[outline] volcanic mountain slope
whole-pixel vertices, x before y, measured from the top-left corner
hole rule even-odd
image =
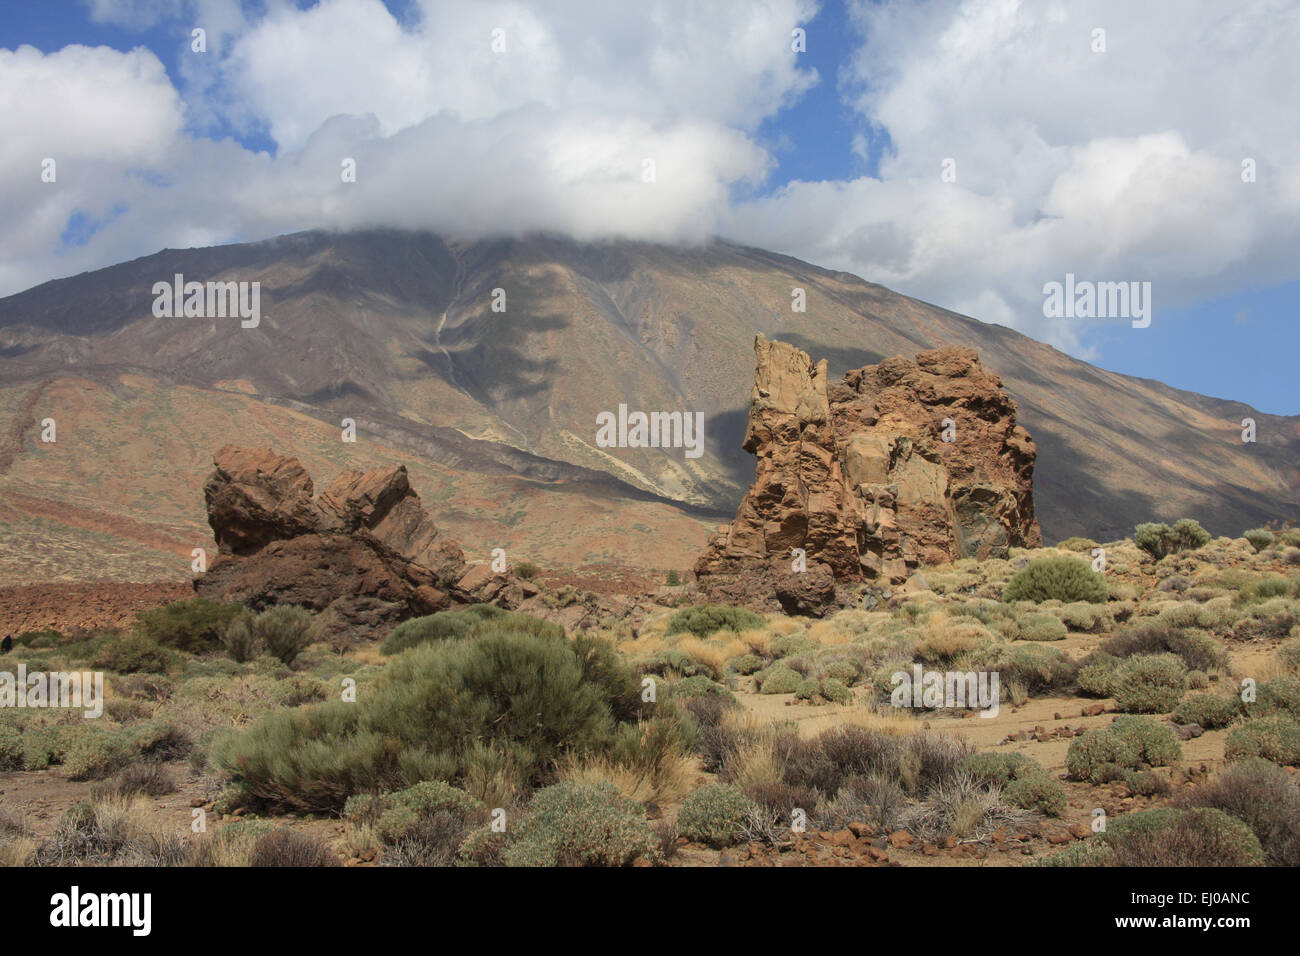
[[[0,301],[0,578],[117,576],[121,565],[184,574],[190,549],[207,540],[199,488],[213,449],[230,440],[271,446],[329,480],[342,469],[405,462],[439,520],[475,560],[500,545],[545,562],[619,561],[684,569],[699,551],[712,524],[729,519],[753,476],[753,460],[741,450],[757,331],[829,360],[831,374],[949,343],[977,348],[984,366],[1002,377],[1039,449],[1034,498],[1045,537],[1117,537],[1142,520],[1195,516],[1215,533],[1235,533],[1269,519],[1300,517],[1300,418],[1285,418],[1095,368],[1010,330],[965,318],[848,275],[727,242],[689,250],[631,242],[585,244],[550,237],[458,243],[429,234],[376,231],[342,234],[304,233],[256,243],[164,252],[40,286]],[[188,281],[261,282],[261,324],[243,329],[238,318],[155,318],[153,286],[178,274]],[[597,414],[630,410],[704,412],[703,455],[691,458],[683,448],[598,447]],[[1260,423],[1258,444],[1242,445],[1239,422],[1248,415]],[[41,443],[39,422],[49,416],[57,422],[57,442]],[[357,422],[356,444],[339,440],[344,418]],[[806,290],[806,312],[790,310],[795,287]]]

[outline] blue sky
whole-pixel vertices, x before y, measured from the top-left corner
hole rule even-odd
[[[686,243],[717,234],[847,271],[974,317],[1009,325],[1106,368],[1286,414],[1300,414],[1294,371],[1300,340],[1293,304],[1300,289],[1300,192],[1292,183],[1300,142],[1294,112],[1300,17],[1295,5],[1246,0],[1229,11],[1210,1],[988,3],[922,0],[912,3],[720,0],[707,6],[670,0],[623,10],[590,0],[521,5],[455,0],[258,0],[53,0],[9,4],[1,21],[0,94],[12,90],[0,161],[24,170],[45,155],[60,156],[60,189],[15,189],[2,207],[0,293],[171,246],[240,241],[304,228],[391,225],[463,233],[550,229],[589,239],[613,235]],[[1099,281],[1151,281],[1156,309],[1150,328],[1134,329],[1123,318],[1066,321],[1042,314],[1042,285],[1068,273]],[[343,196],[327,171],[349,154],[371,175]],[[627,172],[653,153],[661,173],[651,196]],[[210,51],[200,58],[189,49],[192,25],[207,25]],[[807,51],[789,50],[790,26],[806,30]],[[499,25],[507,48],[489,52],[487,34]],[[1241,182],[1243,157],[1257,163],[1257,180]],[[939,174],[945,160],[958,172],[951,183]]]

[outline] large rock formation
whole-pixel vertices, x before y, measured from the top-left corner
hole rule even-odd
[[[260,608],[276,604],[293,604],[332,613],[327,619],[335,629],[372,634],[412,615],[431,613],[461,601],[490,598],[507,604],[514,578],[488,575],[487,580],[470,582],[461,549],[438,530],[409,483],[405,466],[343,473],[316,499],[312,480],[297,459],[278,456],[270,448],[246,449],[226,446],[218,451],[204,490],[209,519],[220,553],[194,585],[198,595]]]
[[[846,374],[840,383],[828,384],[825,360],[815,364],[801,349],[757,336],[757,369],[744,448],[757,456],[756,478],[731,524],[716,534],[694,568],[703,588],[714,597],[798,613],[819,613],[833,603],[846,601],[846,585],[865,582],[889,585],[903,582],[914,568],[961,558],[1003,556],[1011,545],[1032,547],[1042,544],[1031,495],[1036,448],[1028,433],[1016,423],[1016,408],[997,376],[983,369],[974,349],[955,347],[920,352],[914,362],[900,356]],[[800,549],[807,570],[797,571]]]

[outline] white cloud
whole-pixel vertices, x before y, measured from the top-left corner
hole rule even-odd
[[[1287,167],[1300,149],[1300,126],[1294,122],[1294,91],[1300,84],[1300,11],[1294,3],[1252,0],[1226,7],[1211,0],[1135,4],[1121,0],[1088,3],[938,0],[924,3],[857,3],[852,12],[865,38],[844,78],[855,106],[874,128],[886,130],[894,148],[880,162],[879,177],[838,184],[800,183],[738,209],[728,230],[738,237],[849,271],[984,319],[1006,323],[1078,353],[1082,328],[1077,321],[1043,318],[1041,285],[1069,271],[1102,279],[1153,280],[1157,309],[1236,289],[1296,278],[1300,252],[1300,190]],[[1242,158],[1257,159],[1259,182],[1241,182]],[[956,160],[957,182],[942,182],[939,173],[946,157]],[[1095,28],[1105,29],[1106,53],[1092,52]]]

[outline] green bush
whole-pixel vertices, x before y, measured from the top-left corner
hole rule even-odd
[[[1138,761],[1153,766],[1168,766],[1181,757],[1181,748],[1177,736],[1168,725],[1143,716],[1122,716],[1114,719],[1109,731],[1127,743],[1136,753]]]
[[[626,866],[640,857],[654,857],[657,840],[639,805],[620,795],[612,785],[585,786],[569,782],[562,782],[537,792],[501,854],[501,859],[507,866]]]
[[[804,700],[810,700],[819,693],[820,688],[820,684],[818,680],[814,678],[803,678],[797,686],[794,692],[797,699]]]
[[[796,693],[804,678],[796,671],[776,663],[760,675],[761,679],[759,686],[761,694],[775,694]]]
[[[1260,682],[1257,687],[1256,701],[1243,706],[1247,715],[1253,717],[1283,714],[1295,720],[1300,720],[1300,678],[1284,676]]]
[[[732,669],[738,674],[743,675],[747,675],[755,673],[763,668],[765,664],[764,659],[755,654],[749,653],[741,656],[733,660],[731,664]]]
[[[843,681],[832,677],[826,677],[821,681],[820,694],[830,702],[846,706],[852,704],[854,700],[853,693]]]
[[[512,570],[517,577],[525,580],[529,580],[538,576],[542,570],[540,566],[533,562],[526,560],[518,562],[514,565]]]
[[[259,614],[253,622],[253,631],[271,655],[288,666],[312,641],[312,620],[310,612],[300,607],[280,605],[268,609]]]
[[[1203,785],[1184,791],[1180,804],[1187,807],[1210,807],[1225,812],[1247,824],[1259,840],[1268,863],[1277,866],[1300,866],[1300,790],[1285,770],[1261,758],[1248,757],[1229,765]]]
[[[1225,742],[1225,759],[1233,761],[1248,757],[1259,757],[1284,766],[1300,766],[1300,723],[1283,714],[1275,714],[1271,716],[1250,719],[1230,731]]]
[[[1162,523],[1145,523],[1136,526],[1134,539],[1137,546],[1157,560],[1176,552],[1199,549],[1211,540],[1211,536],[1193,519],[1179,519],[1172,528]]]
[[[1056,648],[1039,644],[1014,645],[996,644],[971,654],[971,667],[999,672],[1001,688],[1006,689],[1017,682],[1031,695],[1063,689],[1075,682],[1076,666],[1073,660]]]
[[[1150,770],[1124,770],[1121,778],[1133,796],[1160,796],[1167,795],[1171,789],[1171,784],[1166,777],[1158,776]]]
[[[23,770],[25,763],[25,747],[22,734],[15,728],[7,724],[0,724],[0,771]]]
[[[1172,654],[1133,657],[1121,662],[1115,669],[1112,686],[1117,709],[1129,713],[1166,713],[1172,710],[1187,691],[1187,669],[1182,659]]]
[[[1136,763],[1137,757],[1129,744],[1106,729],[1092,729],[1072,741],[1067,752],[1066,765],[1069,774],[1073,779],[1094,783],[1100,783],[1118,776],[1119,771]]]
[[[415,833],[422,823],[439,813],[449,813],[465,821],[481,822],[486,812],[485,805],[467,793],[440,780],[421,781],[409,788],[379,797],[376,804],[365,808],[368,814],[377,814],[375,821],[376,831],[386,844],[395,844]],[[345,816],[350,806],[354,817],[358,814],[352,797],[345,806]]]
[[[173,655],[143,635],[131,634],[123,636],[110,635],[101,639],[91,659],[91,663],[94,668],[122,674],[143,673],[166,673]]]
[[[1073,602],[1057,609],[1053,612],[1069,630],[1086,633],[1100,633],[1111,629],[1114,625],[1114,619],[1106,604],[1082,602]]]
[[[742,826],[752,812],[757,811],[757,804],[731,784],[715,782],[701,788],[688,796],[683,802],[677,818],[678,832],[687,839],[717,847],[725,847],[741,841]]]
[[[1203,671],[1226,667],[1228,654],[1221,644],[1207,634],[1193,630],[1182,630],[1175,627],[1161,626],[1141,626],[1127,629],[1101,643],[1097,652],[1119,658],[1128,658],[1140,655],[1176,654],[1182,660],[1188,669],[1198,669]]]
[[[703,675],[695,675],[683,679],[673,686],[672,695],[674,699],[686,700],[691,698],[715,695],[735,702],[735,696],[724,686]]]
[[[1251,545],[1254,549],[1256,553],[1260,552],[1273,545],[1276,539],[1273,533],[1265,529],[1257,528],[1245,532],[1243,536]]]
[[[1104,603],[1109,595],[1103,576],[1093,570],[1088,562],[1068,556],[1043,558],[1033,561],[1010,579],[1003,591],[1003,602],[1029,601],[1040,603],[1049,600],[1059,600],[1066,603],[1075,602]]]
[[[1227,726],[1240,712],[1239,702],[1236,698],[1210,693],[1195,693],[1189,695],[1180,702],[1173,712],[1173,719],[1180,724],[1196,724],[1205,729],[1215,729]]]
[[[251,612],[245,611],[235,617],[225,625],[219,636],[220,642],[231,659],[237,663],[247,663],[257,656],[259,649],[259,644],[255,636],[252,625],[255,615]]]
[[[1264,863],[1264,854],[1259,841],[1246,824],[1219,810],[1211,808],[1176,809],[1160,808],[1125,814],[1109,822],[1105,831],[1046,860],[1042,865],[1148,867],[1171,866],[1194,867],[1217,866],[1258,866]]]
[[[1003,798],[1009,803],[1022,809],[1033,810],[1047,815],[1059,817],[1067,808],[1067,795],[1063,786],[1044,772],[1026,774],[1014,779],[1002,790]]]
[[[978,784],[1003,787],[1017,777],[1043,771],[1043,768],[1030,758],[1022,754],[1011,752],[995,752],[991,751],[972,754],[963,760],[959,766],[959,770],[970,774]]]
[[[470,641],[439,642],[418,647],[395,658],[357,703],[334,701],[273,713],[214,749],[214,760],[228,772],[250,803],[310,811],[335,811],[354,793],[403,789],[425,779],[457,780],[475,746],[492,745],[508,749],[521,775],[541,783],[564,751],[601,751],[612,743],[617,719],[627,719],[640,709],[638,680],[605,641],[533,636],[490,625]]]
[[[472,629],[486,621],[499,622],[509,613],[493,605],[479,604],[464,609],[442,611],[429,615],[410,619],[399,624],[387,635],[381,645],[381,652],[386,655],[393,655],[410,648],[434,641],[460,639],[469,636]],[[561,631],[556,624],[551,626]],[[522,614],[518,618],[530,617]]]
[[[1097,697],[1109,697],[1113,694],[1115,672],[1120,663],[1120,659],[1102,651],[1089,656],[1079,669],[1076,680],[1080,691],[1087,695]]]
[[[1067,626],[1057,617],[1048,613],[1030,613],[1019,617],[1016,621],[1019,639],[1027,641],[1054,641],[1064,639],[1067,635]]]
[[[726,630],[738,633],[745,630],[762,627],[765,622],[763,616],[742,608],[719,605],[703,605],[684,608],[673,615],[668,624],[666,635],[671,636],[682,633],[690,633],[703,639],[720,630]]]
[[[75,734],[63,755],[62,764],[69,779],[80,781],[103,778],[111,775],[129,764],[136,755],[128,740],[122,735],[111,731],[87,728],[87,732]]]
[[[191,653],[200,653],[216,649],[220,642],[220,636],[225,626],[244,609],[237,603],[222,604],[199,597],[170,603],[163,607],[144,611],[137,615],[133,629],[156,644]]]

